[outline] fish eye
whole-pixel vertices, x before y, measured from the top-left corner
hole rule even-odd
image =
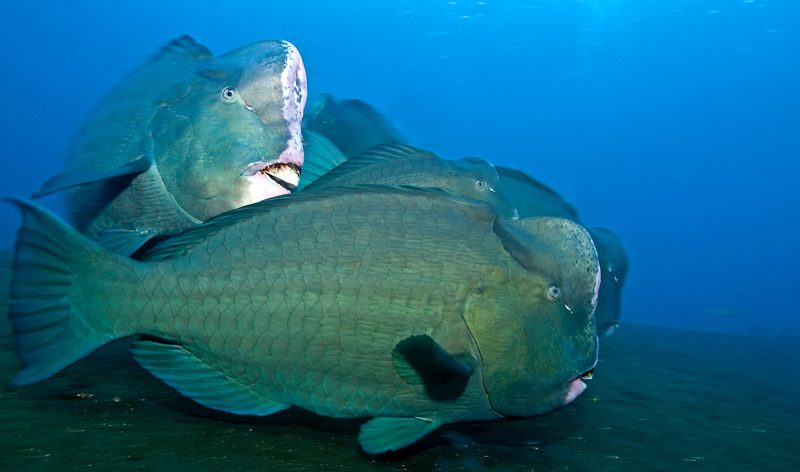
[[[551,285],[547,290],[546,294],[546,298],[551,301],[554,301],[561,297],[561,292],[560,288],[554,285]]]
[[[476,179],[475,184],[477,189],[482,191],[483,190],[486,188],[486,184],[485,181],[478,179]]]
[[[222,90],[221,95],[222,93],[222,98],[227,101],[231,101],[235,99],[236,95],[236,90],[232,87],[226,87]]]

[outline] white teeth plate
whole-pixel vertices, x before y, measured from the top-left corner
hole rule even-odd
[[[283,182],[292,188],[298,187],[300,172],[294,166],[283,164],[273,164],[263,169],[262,172],[267,174],[271,177],[278,179],[279,183]]]

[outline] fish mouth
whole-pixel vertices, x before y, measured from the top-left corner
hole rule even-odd
[[[577,376],[567,383],[567,391],[563,400],[562,406],[569,404],[584,392],[587,386],[582,380],[589,380],[593,378],[594,368],[593,366],[592,368]]]
[[[578,378],[584,380],[590,380],[593,378],[594,368],[591,368],[579,376]]]
[[[301,166],[293,163],[281,162],[277,162],[265,163],[261,162],[250,164],[242,173],[243,176],[249,177],[262,176],[268,178],[286,190],[291,191],[295,189],[298,185],[301,172]]]
[[[260,172],[262,173],[287,190],[292,191],[298,186],[301,171],[301,167],[295,164],[289,163],[276,163],[266,167]]]

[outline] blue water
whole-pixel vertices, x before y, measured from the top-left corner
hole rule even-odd
[[[4,91],[0,122],[1,157],[0,195],[27,196],[61,168],[71,140],[92,108],[123,77],[169,38],[186,32],[219,54],[252,41],[276,38],[292,40],[305,58],[311,97],[326,91],[340,98],[361,98],[383,111],[412,143],[451,158],[478,155],[499,164],[521,168],[555,188],[577,207],[585,224],[607,226],[620,234],[633,263],[624,295],[624,320],[637,323],[757,335],[800,334],[796,305],[800,199],[800,1],[784,0],[385,1],[130,1],[33,1],[0,3],[0,90]],[[9,207],[0,208],[0,248],[11,247],[20,218]]]

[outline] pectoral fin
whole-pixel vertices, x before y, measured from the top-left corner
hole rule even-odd
[[[300,179],[296,191],[300,191],[340,164],[348,159],[332,142],[322,135],[310,130],[303,130],[304,144],[304,162]]]
[[[151,341],[138,341],[133,344],[130,350],[135,360],[152,374],[191,399],[207,407],[236,414],[266,416],[291,406],[264,398],[246,384],[209,365],[182,346]]]
[[[474,370],[468,363],[458,359],[450,354],[428,335],[415,335],[407,338],[398,343],[392,353],[392,357],[395,368],[399,375],[410,384],[423,384],[429,397],[440,401],[454,399],[461,395],[465,389]]]
[[[152,165],[152,159],[143,156],[132,160],[121,166],[113,169],[92,171],[79,171],[69,172],[57,175],[47,180],[40,189],[32,194],[32,198],[38,198],[73,187],[119,180],[114,187],[119,187],[118,193],[130,184],[133,179],[140,174],[148,170]]]
[[[377,417],[362,425],[358,438],[359,444],[367,454],[376,455],[399,450],[416,442],[441,426],[442,422],[424,418],[417,418]]]
[[[96,235],[97,241],[106,248],[114,252],[125,255],[132,255],[144,245],[145,243],[157,234],[153,231],[140,231],[132,230],[115,229],[111,230],[103,230]]]

